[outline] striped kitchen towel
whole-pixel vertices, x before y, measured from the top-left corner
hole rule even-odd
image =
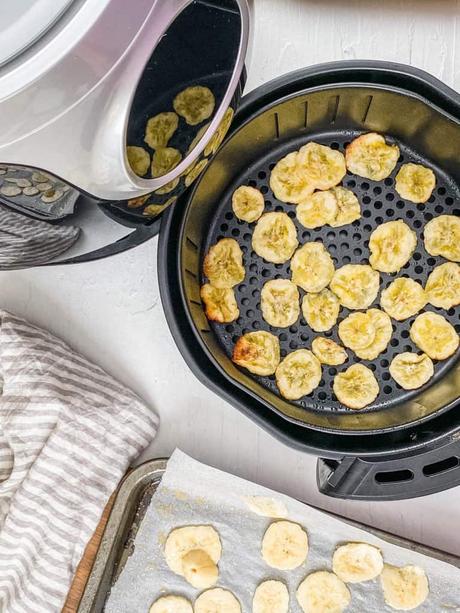
[[[130,464],[152,440],[156,432],[158,419],[137,396],[50,334],[4,311],[0,312],[0,613],[53,613],[61,610],[77,566],[86,546],[98,523],[107,501]]]

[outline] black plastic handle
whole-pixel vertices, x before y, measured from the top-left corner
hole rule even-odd
[[[366,500],[400,500],[428,495],[460,485],[460,439],[455,435],[439,446],[417,455],[384,459],[346,457],[340,460],[319,459],[317,465],[317,481],[319,490],[330,497]]]

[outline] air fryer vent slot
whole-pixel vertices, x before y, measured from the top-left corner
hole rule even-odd
[[[424,476],[429,477],[437,475],[459,467],[460,465],[460,458],[455,456],[450,457],[431,464],[427,465],[423,468],[423,472]]]
[[[375,481],[380,484],[389,484],[401,482],[410,481],[414,479],[414,474],[411,470],[405,469],[401,469],[401,470],[378,472],[375,475]]]

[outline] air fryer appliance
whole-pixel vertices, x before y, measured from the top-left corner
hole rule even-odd
[[[76,241],[55,263],[82,261],[115,253],[140,243],[156,233],[159,226],[157,218],[184,191],[208,160],[219,128],[223,133],[240,98],[244,79],[244,67],[250,36],[250,0],[138,0],[134,2],[119,0],[26,0],[19,3],[4,3],[0,9],[0,200],[8,211],[0,218],[0,269],[42,264],[53,250],[46,251],[64,226],[69,226]],[[173,169],[139,176],[132,170],[127,158],[127,146],[137,146],[146,149],[151,159],[154,152],[144,141],[147,120],[159,113],[173,111],[173,101],[178,93],[195,85],[211,89],[215,102],[212,113],[197,125],[189,125],[182,116],[168,146],[180,151],[181,160]],[[34,220],[57,226],[50,234],[46,225],[36,223],[35,243],[21,233],[21,219],[24,215],[26,228]],[[7,238],[8,233],[18,239],[22,249],[37,256],[10,261],[15,247]]]
[[[437,186],[428,204],[419,207],[399,199],[391,179],[377,183],[347,174],[344,181],[360,198],[363,217],[349,226],[310,231],[298,226],[301,242],[321,238],[339,265],[367,261],[367,240],[372,229],[392,218],[404,218],[418,234],[418,247],[404,272],[424,283],[431,269],[442,260],[425,253],[421,236],[425,222],[442,213],[459,215],[460,96],[428,74],[402,65],[374,62],[341,62],[315,67],[290,74],[261,87],[243,100],[229,135],[191,193],[165,215],[161,228],[158,261],[161,293],[170,329],[187,363],[202,382],[288,445],[318,455],[318,484],[321,491],[333,496],[366,499],[394,499],[419,496],[460,484],[460,369],[459,352],[448,360],[436,364],[434,378],[420,390],[403,391],[389,375],[388,366],[396,352],[416,350],[407,332],[414,318],[396,324],[390,346],[372,365],[380,385],[380,393],[373,406],[356,413],[338,404],[331,388],[336,369],[324,367],[321,384],[311,395],[290,403],[279,396],[273,377],[256,378],[234,365],[230,358],[235,339],[250,330],[265,329],[278,335],[283,355],[295,349],[311,345],[312,332],[304,320],[288,329],[273,329],[260,317],[260,290],[266,278],[289,277],[289,264],[269,264],[251,252],[251,228],[232,214],[231,193],[240,184],[256,185],[265,196],[267,210],[284,210],[294,218],[293,207],[276,201],[269,187],[269,173],[278,159],[311,139],[342,150],[346,143],[362,132],[378,131],[399,143],[402,155],[399,164],[409,161],[425,162],[436,168]],[[245,257],[246,279],[235,289],[240,311],[240,318],[231,324],[212,324],[206,319],[200,298],[203,257],[211,245],[224,236],[232,236],[240,243]],[[460,333],[460,307],[443,313]],[[382,274],[383,284],[390,284],[391,276]]]

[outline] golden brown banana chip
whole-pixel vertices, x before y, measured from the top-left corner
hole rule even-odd
[[[242,367],[257,375],[266,376],[274,374],[280,361],[280,347],[278,338],[269,332],[264,331],[248,332],[238,339],[233,350],[232,360],[237,364]]]
[[[409,163],[402,165],[396,177],[395,184],[395,188],[399,195],[403,198],[417,204],[424,203],[428,201],[436,185],[436,178],[434,173],[431,169],[418,164]]]
[[[367,265],[355,264],[347,264],[336,270],[330,284],[331,289],[338,297],[342,305],[347,308],[353,310],[364,309],[370,306],[377,296],[380,284],[380,274]]]
[[[144,176],[149,169],[150,165],[150,155],[144,148],[136,146],[127,146],[127,156],[129,164],[134,173],[140,176]]]
[[[370,179],[374,181],[380,181],[390,176],[396,165],[400,154],[398,145],[390,145],[386,144],[384,137],[376,133],[369,133],[360,136],[352,141],[347,147],[345,152],[346,166],[350,172],[359,176]]]
[[[328,331],[336,324],[340,309],[340,303],[336,295],[330,290],[326,288],[317,293],[307,293],[304,297],[302,303],[302,312],[305,319],[308,324],[314,331],[321,332]]]
[[[431,255],[435,256],[439,255],[453,262],[460,262],[460,217],[452,215],[440,215],[427,223],[424,229],[424,242],[426,251]]]
[[[294,324],[298,319],[300,312],[299,300],[300,298],[297,287],[292,281],[285,279],[274,279],[265,283],[261,292],[261,308],[263,317],[271,326],[280,327],[288,327]]]
[[[378,309],[371,309],[367,311],[367,313],[371,320],[375,331],[375,337],[371,345],[356,351],[356,355],[362,359],[369,360],[374,360],[387,348],[393,334],[393,330],[390,318],[386,313]]]
[[[173,102],[173,107],[177,114],[184,118],[187,124],[192,125],[196,125],[209,118],[213,113],[215,105],[215,99],[213,93],[208,87],[198,86],[193,86],[185,89],[176,96]]]
[[[427,298],[425,291],[419,283],[410,278],[402,277],[394,280],[386,289],[382,291],[380,303],[384,311],[394,319],[398,321],[404,320],[414,315],[426,306]]]
[[[425,290],[428,300],[433,306],[447,310],[460,304],[460,266],[452,262],[448,262],[436,267],[429,275],[426,285]]]
[[[292,281],[307,292],[318,293],[328,285],[334,274],[334,263],[329,253],[321,242],[307,242],[298,249],[292,258],[291,263]]]
[[[198,131],[189,146],[187,150],[187,153],[189,153],[193,151],[193,150],[198,144],[202,139],[208,128],[209,128],[210,122],[208,122],[208,123],[202,126]]]
[[[342,153],[329,147],[313,142],[311,142],[300,148],[298,157],[299,163],[304,167],[314,183],[315,187],[320,190],[327,190],[339,184],[342,180],[346,173],[345,159]]]
[[[232,196],[232,208],[234,213],[237,218],[250,223],[257,221],[261,216],[264,210],[265,203],[263,194],[258,190],[250,186],[242,185],[235,190]]]
[[[340,186],[330,189],[331,193],[335,196],[337,205],[336,214],[333,220],[329,222],[329,225],[333,227],[338,227],[350,224],[361,217],[361,210],[359,201],[355,194],[350,190],[349,190]]]
[[[379,386],[374,374],[369,368],[361,364],[354,364],[346,370],[337,374],[334,379],[333,390],[339,402],[351,409],[358,410],[364,408],[373,402],[377,397],[379,393]]]
[[[152,168],[151,166],[152,177],[156,178],[163,176],[175,168],[182,160],[182,155],[178,149],[168,147],[156,150],[152,158]]]
[[[408,262],[416,248],[417,242],[417,237],[415,232],[402,220],[395,220],[379,225],[371,234],[369,242],[369,247],[371,254],[369,260],[372,267],[381,272],[392,273],[397,272]]]
[[[138,208],[144,205],[151,195],[150,193],[149,193],[139,197],[138,198],[130,199],[127,204],[129,208]]]
[[[376,335],[376,330],[373,322],[368,313],[357,312],[359,313],[352,313],[347,317],[341,321],[338,327],[338,334],[343,344],[355,352],[370,346],[375,341]]]
[[[228,323],[236,320],[239,316],[239,311],[233,288],[218,288],[214,287],[210,284],[204,284],[201,288],[200,292],[201,298],[205,306],[205,310],[206,316],[209,320],[221,323]]]
[[[203,269],[211,284],[217,288],[230,288],[242,282],[245,276],[245,270],[243,264],[243,255],[240,247],[236,240],[232,238],[224,238],[211,247],[204,260]]]
[[[436,313],[430,312],[426,312],[417,316],[410,330],[410,338],[418,347],[432,359],[437,360],[445,360],[457,351],[459,344],[459,337],[453,326],[442,316]]]
[[[393,379],[404,389],[409,390],[416,389],[422,386],[430,380],[434,373],[434,368],[432,360],[425,354],[417,354],[409,352],[404,352],[395,356],[390,364],[389,371]]]
[[[302,226],[311,229],[318,228],[324,225],[329,224],[336,218],[337,210],[337,201],[334,195],[329,191],[317,191],[303,200],[296,208],[296,215],[299,222]]]
[[[290,400],[297,400],[304,396],[309,394],[318,387],[321,379],[321,365],[319,361],[311,351],[304,349],[299,349],[287,355],[281,362],[277,368],[275,375],[278,388],[282,396]]]
[[[344,348],[339,345],[333,340],[322,337],[316,337],[312,342],[312,351],[321,363],[332,366],[341,365],[349,358]]]
[[[163,112],[149,119],[146,126],[144,141],[154,150],[166,147],[169,141],[177,129],[179,121],[179,118],[177,114],[173,112]]]
[[[297,232],[296,228],[293,222],[287,214],[282,212],[270,212],[261,216],[257,223],[253,233],[252,246],[257,255],[269,262],[278,263],[283,263],[290,259],[298,245]]]
[[[270,176],[270,186],[276,198],[283,202],[297,204],[301,202],[311,194],[312,194],[315,188],[315,184],[305,168],[299,161],[298,152],[296,151],[290,153],[280,160],[273,169]]]

